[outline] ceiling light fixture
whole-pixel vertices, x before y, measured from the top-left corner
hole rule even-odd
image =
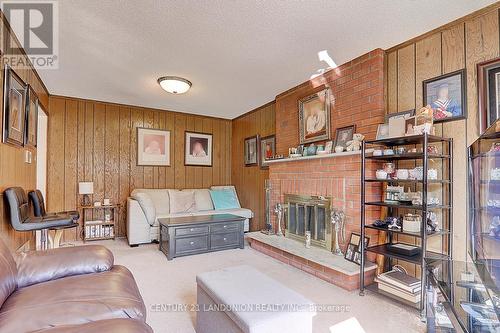
[[[186,92],[191,88],[192,84],[189,80],[180,77],[174,76],[163,76],[165,77],[160,77],[157,81],[161,87],[161,88],[170,93],[175,94],[182,94]]]

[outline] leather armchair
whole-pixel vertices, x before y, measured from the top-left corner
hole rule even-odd
[[[47,249],[48,246],[47,241],[47,230],[50,228],[69,226],[75,224],[72,217],[68,215],[53,215],[33,217],[29,213],[29,205],[27,196],[24,190],[19,187],[12,187],[5,190],[4,194],[8,204],[10,216],[11,224],[14,229],[18,231],[26,231],[41,230],[42,234],[41,244],[42,242],[42,249]]]
[[[37,252],[24,253],[13,256],[0,239],[0,331],[4,333],[35,332],[63,333],[84,332],[152,332],[151,328],[145,324],[146,314],[145,306],[134,279],[129,270],[122,266],[115,265],[112,253],[104,247],[99,245],[70,247]]]
[[[62,216],[68,216],[72,218],[73,222],[74,223],[66,225],[48,228],[50,230],[55,230],[55,236],[51,239],[49,235],[49,239],[52,248],[58,248],[60,245],[60,241],[63,234],[63,229],[76,228],[80,225],[78,223],[80,216],[79,211],[66,211],[54,213],[46,213],[45,202],[43,196],[40,190],[36,189],[38,190],[29,191],[28,196],[33,206],[34,217],[52,217],[57,215]]]

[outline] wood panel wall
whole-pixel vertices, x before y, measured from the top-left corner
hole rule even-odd
[[[13,186],[20,186],[27,190],[36,188],[36,149],[30,149],[33,154],[33,161],[30,165],[24,162],[26,148],[0,143],[0,237],[8,246],[11,250],[15,250],[24,244],[29,241],[34,241],[34,236],[32,232],[17,232],[11,227],[9,215],[4,201],[3,192],[6,188]],[[41,105],[46,111],[48,104],[48,93],[43,83],[40,79],[33,67],[27,68],[14,68],[14,70],[25,83],[29,83],[34,89],[40,100]],[[0,44],[2,55],[6,49],[8,38],[11,45],[15,44],[19,46],[20,44],[15,36],[11,31],[9,26],[2,14],[0,12],[0,18],[2,42]],[[2,56],[0,64],[0,79],[1,87],[3,87],[4,78],[4,58]],[[0,91],[0,99],[3,109],[3,88]],[[20,55],[29,63],[25,54],[20,51]],[[3,128],[3,118],[0,116],[0,128]]]
[[[248,208],[253,211],[255,216],[251,224],[251,231],[257,231],[265,228],[265,197],[264,186],[265,180],[269,178],[269,173],[267,169],[263,170],[258,166],[250,166],[246,167],[244,164],[244,139],[258,134],[263,137],[275,134],[275,103],[273,102],[265,105],[242,116],[233,120],[232,125],[233,140],[232,153],[232,182],[236,187],[242,207]]]
[[[466,148],[479,136],[477,83],[476,63],[499,56],[499,13],[500,3],[496,4],[432,31],[424,35],[387,50],[387,60],[386,75],[387,79],[386,96],[387,112],[390,113],[423,107],[423,94],[422,81],[431,78],[465,68],[467,72],[467,119],[443,123],[436,126],[437,133],[447,137],[451,137],[454,141],[453,178],[453,218],[454,222],[453,251],[454,258],[464,260],[466,256],[467,236],[467,159]]]
[[[79,202],[78,181],[94,181],[93,201],[101,201],[105,198],[110,198],[112,202],[118,202],[123,205],[116,231],[117,236],[126,236],[126,199],[134,188],[207,188],[212,185],[225,185],[231,183],[231,121],[227,120],[159,110],[58,96],[50,96],[49,103],[50,116],[49,121],[47,203],[49,211],[74,210]],[[136,127],[163,129],[171,130],[171,167],[145,167],[136,165]],[[213,167],[200,167],[184,166],[184,131],[213,133]],[[74,238],[75,232],[69,232],[64,236],[68,239]]]

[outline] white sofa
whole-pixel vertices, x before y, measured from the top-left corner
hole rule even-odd
[[[195,211],[180,213],[171,213],[170,204],[169,189],[134,189],[127,201],[127,236],[129,245],[134,246],[140,244],[149,243],[159,240],[159,227],[158,218],[176,217],[206,215],[224,214],[228,213],[246,218],[244,230],[249,232],[250,219],[254,218],[251,210],[243,208],[236,208],[219,210],[215,210],[210,194],[209,189],[186,189],[181,191],[194,191]],[[229,189],[234,191],[239,207],[239,203],[234,186],[214,186],[210,189]]]

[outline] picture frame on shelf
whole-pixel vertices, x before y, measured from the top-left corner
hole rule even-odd
[[[3,120],[3,142],[6,143],[22,147],[25,141],[26,119],[26,102],[27,86],[24,82],[15,72],[10,66],[6,64],[4,71]]]
[[[344,150],[345,150],[347,146],[347,142],[353,140],[353,138],[355,131],[355,125],[352,125],[341,128],[336,129],[335,141],[334,146],[336,147],[340,146],[344,148]]]
[[[25,146],[36,148],[37,144],[37,136],[38,118],[39,100],[33,88],[29,84],[27,87],[26,110],[25,130],[24,143]]]
[[[385,115],[385,123],[389,124],[389,121],[392,119],[402,118],[405,119],[409,118],[415,115],[415,109],[412,109],[408,110],[399,112],[391,113]]]
[[[414,115],[413,117],[412,117],[405,119],[405,135],[409,136],[414,135],[415,135],[414,130],[416,119]]]
[[[260,136],[256,135],[254,136],[248,137],[244,139],[244,165],[247,166],[253,166],[258,164],[259,152],[258,153],[259,145],[259,137]]]
[[[387,124],[379,124],[377,129],[376,140],[381,140],[389,138],[389,125]]]
[[[405,123],[406,119],[413,117],[415,114],[415,109],[410,109],[412,110],[408,110],[400,112],[388,114],[385,117],[385,123],[389,125],[389,137],[400,137],[405,135],[406,131],[405,127]]]
[[[495,123],[495,122],[500,116],[500,57],[492,59],[477,64],[477,74],[478,96],[479,119],[480,133],[481,134],[488,128]]]
[[[137,130],[137,166],[170,166],[170,131],[157,129],[138,127]]]
[[[276,139],[275,135],[272,135],[260,138],[260,150],[259,148],[260,154],[259,163],[262,169],[266,169],[269,168],[267,161],[273,158],[276,154]]]
[[[185,131],[185,157],[184,166],[196,166],[211,167],[213,164],[213,135],[209,133],[195,132],[189,131]]]
[[[330,97],[331,93],[329,88],[324,88],[324,89],[309,95],[303,98],[298,101],[299,117],[299,143],[302,144],[311,143],[324,140],[330,140]]]
[[[466,90],[466,72],[464,68],[460,70],[456,71],[423,81],[423,107],[428,105],[434,110],[433,114],[434,122],[440,122],[451,121],[461,119],[465,119],[467,115]]]

